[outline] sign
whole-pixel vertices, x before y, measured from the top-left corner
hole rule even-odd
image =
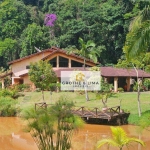
[[[62,92],[63,90],[67,91],[78,90],[84,90],[86,89],[88,91],[99,91],[100,89],[101,78],[100,71],[61,71],[61,88]]]

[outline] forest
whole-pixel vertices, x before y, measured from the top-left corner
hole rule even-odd
[[[81,38],[85,41],[92,40],[96,44],[96,48],[98,49],[100,54],[98,60],[102,66],[108,66],[113,65],[117,63],[119,59],[124,57],[123,49],[129,29],[130,23],[133,19],[139,12],[145,8],[145,6],[150,4],[149,0],[148,1],[132,0],[0,0],[0,67],[8,68],[8,62],[37,52],[35,48],[36,47],[41,50],[42,50],[55,46],[60,48],[67,49],[74,47],[80,50],[79,38]],[[48,24],[46,20],[49,15],[53,15],[54,22]]]

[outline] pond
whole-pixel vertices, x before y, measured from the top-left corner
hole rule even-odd
[[[19,118],[15,117],[0,117],[0,150],[38,150],[38,149],[35,143],[30,134],[23,131],[23,126],[22,122]],[[97,141],[103,138],[108,138],[111,134],[110,130],[110,126],[98,125],[94,125],[86,124],[83,128],[78,130],[75,134],[72,140],[72,150],[94,150],[94,146],[95,146]],[[131,147],[130,145],[129,150],[149,150],[150,144],[150,132],[146,131],[143,131],[141,135],[137,133],[137,129],[135,126],[130,125],[126,125],[122,126],[128,134],[129,136],[139,138],[143,140],[146,144],[145,148],[140,146],[141,145],[134,143]],[[108,148],[105,146],[101,148],[101,150],[105,150]],[[111,148],[111,150],[116,150],[115,148]],[[127,150],[127,148],[124,148],[124,150]]]

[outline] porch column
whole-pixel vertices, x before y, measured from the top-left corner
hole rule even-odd
[[[15,84],[14,79],[14,77],[12,77],[12,85]]]
[[[114,92],[117,92],[118,90],[118,77],[115,77],[114,80]]]
[[[69,57],[69,63],[68,67],[71,68],[71,59]]]
[[[127,85],[127,91],[130,91],[130,77],[127,77],[126,81]]]
[[[107,78],[105,77],[104,77],[104,82],[108,83],[107,82]]]
[[[5,78],[1,79],[2,87],[3,90],[4,88],[4,79]]]
[[[57,56],[56,60],[57,58],[56,62],[56,64],[57,62],[56,67],[59,68],[59,56]]]

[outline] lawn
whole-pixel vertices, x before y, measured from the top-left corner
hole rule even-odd
[[[52,92],[52,95],[49,91],[45,91],[44,94],[45,99],[44,101],[49,104],[53,104],[61,97],[63,97],[67,99],[65,100],[73,101],[75,104],[75,106],[85,106],[89,108],[95,107],[102,108],[103,106],[101,100],[97,100],[95,94],[95,93],[90,92],[88,93],[90,101],[86,101],[85,97],[84,92],[81,94],[78,92],[63,92],[55,93],[57,92]],[[128,111],[132,114],[138,114],[137,103],[137,93],[135,92],[125,92],[123,93],[118,93],[113,95],[112,97],[108,98],[108,102],[107,105],[108,107],[119,106],[121,100],[121,109],[125,109],[123,110]],[[35,103],[43,102],[42,97],[42,93],[40,92],[24,92],[25,97],[19,97],[19,103],[22,109],[23,108],[30,106],[34,106]],[[142,112],[144,112],[150,109],[150,92],[141,92],[140,96],[141,104],[141,108]]]

